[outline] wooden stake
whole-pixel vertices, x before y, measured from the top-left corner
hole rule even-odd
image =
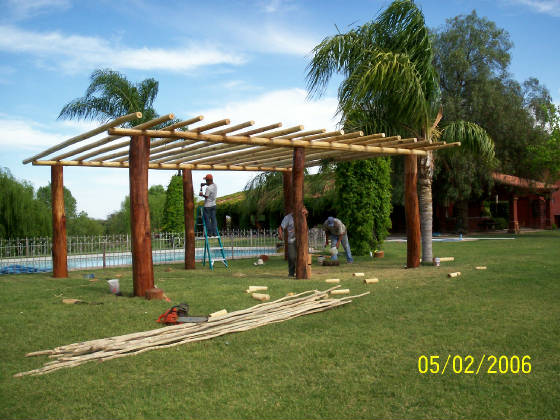
[[[364,283],[367,284],[372,284],[377,283],[379,282],[378,278],[370,278],[368,279],[364,279]]]
[[[251,293],[260,291],[264,291],[268,290],[268,287],[266,286],[249,286],[247,290],[246,289],[246,293]]]
[[[338,289],[330,291],[331,295],[338,295],[349,294],[350,292],[350,290],[348,289]]]
[[[256,293],[252,293],[252,298],[263,302],[268,301],[270,300],[270,296],[267,294]]]

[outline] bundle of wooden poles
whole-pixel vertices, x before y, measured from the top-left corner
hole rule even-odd
[[[104,361],[142,353],[151,350],[165,348],[209,339],[231,333],[245,331],[268,324],[282,322],[297,317],[323,311],[349,303],[354,298],[364,296],[370,292],[352,296],[348,296],[338,299],[329,297],[329,293],[340,286],[323,291],[307,291],[294,295],[281,298],[275,301],[259,304],[249,308],[233,312],[217,317],[211,317],[207,322],[182,324],[147,331],[71,344],[52,349],[28,353],[26,357],[32,356],[47,355],[54,360],[46,363],[43,367],[29,371],[15,374],[14,378],[29,375],[41,375],[65,368],[75,367],[90,361]]]

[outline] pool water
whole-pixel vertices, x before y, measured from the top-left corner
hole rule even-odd
[[[69,270],[76,270],[94,268],[103,268],[105,258],[105,267],[111,267],[132,265],[132,256],[131,252],[120,252],[116,253],[107,253],[104,258],[102,254],[69,255],[67,261]],[[35,258],[28,258],[6,259],[0,260],[0,274],[13,274],[52,271],[52,257],[37,257]],[[236,259],[252,257],[264,254],[269,255],[277,253],[275,247],[232,247],[223,249],[226,259]],[[152,257],[154,264],[184,261],[184,249],[176,249],[174,250],[152,250]],[[204,253],[204,248],[196,248],[195,253],[195,260],[202,261]],[[221,258],[221,252],[218,250],[212,250],[212,259]]]

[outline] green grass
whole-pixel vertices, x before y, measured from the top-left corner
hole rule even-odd
[[[328,288],[323,279],[337,277],[355,294],[370,289],[372,293],[341,308],[198,343],[155,351],[101,363],[91,363],[37,377],[12,378],[12,374],[42,366],[46,358],[25,358],[24,353],[80,341],[157,328],[156,317],[171,305],[165,302],[109,295],[105,280],[121,273],[121,287],[128,296],[132,291],[131,269],[96,270],[99,281],[93,283],[83,278],[84,272],[72,272],[69,279],[54,279],[44,275],[1,276],[0,418],[407,418],[525,418],[560,418],[560,232],[546,232],[521,235],[514,240],[449,243],[434,243],[434,256],[455,256],[455,262],[409,270],[403,269],[406,249],[403,243],[386,243],[384,259],[358,258],[356,264],[337,267],[313,267],[313,280],[288,280],[286,263],[278,258],[256,268],[250,260],[233,260],[230,271],[218,265],[214,272],[202,267],[186,273],[179,265],[155,266],[156,283],[175,303],[188,301],[193,315],[202,315],[224,308],[231,311],[256,304],[243,292],[248,285],[268,285],[272,300],[290,292]],[[418,356],[440,355],[443,364],[448,355],[472,355],[478,363],[483,355],[531,355],[531,374],[487,374],[487,363],[478,374],[454,374],[450,365],[445,374],[419,374]],[[379,278],[381,282],[367,287],[350,275],[357,270]],[[62,305],[63,297],[104,303],[100,305]],[[462,276],[453,280],[445,275],[451,271],[462,271]],[[487,265],[487,271],[474,270],[476,265]]]

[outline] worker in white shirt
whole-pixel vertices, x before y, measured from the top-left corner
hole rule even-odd
[[[213,177],[211,174],[207,174],[203,179],[205,180],[207,185],[206,189],[204,193],[200,192],[198,196],[204,197],[205,201],[204,202],[203,212],[207,233],[210,237],[218,235],[217,231],[216,210],[217,185],[213,181]]]

